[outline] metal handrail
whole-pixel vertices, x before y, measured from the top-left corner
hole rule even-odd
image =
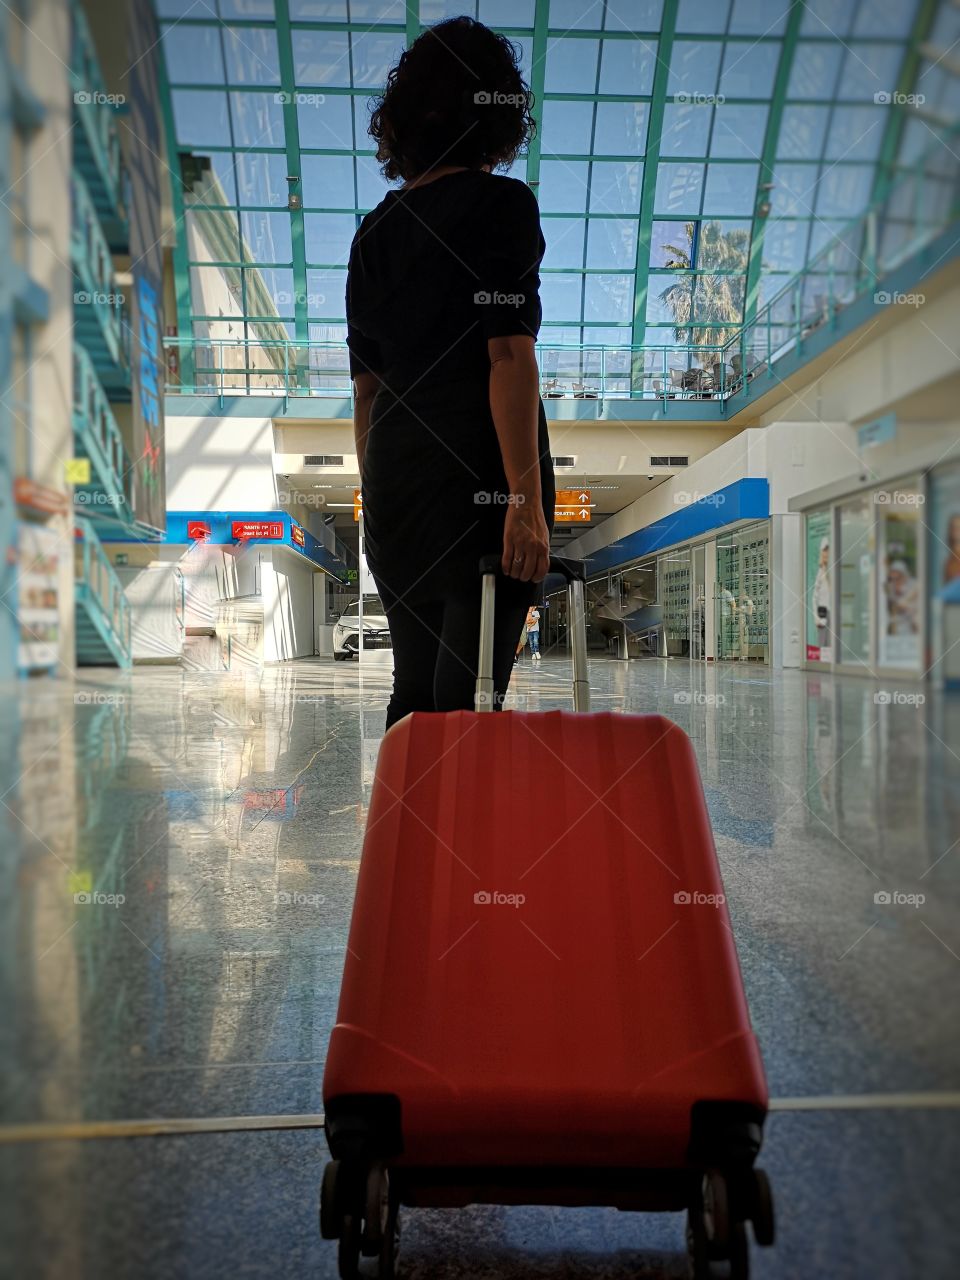
[[[761,373],[772,373],[773,365],[825,324],[835,324],[841,311],[876,288],[881,279],[928,246],[960,217],[959,189],[960,165],[951,164],[947,172],[938,171],[946,156],[956,160],[956,150],[938,141],[861,213],[847,223],[798,274],[791,278],[725,346],[724,364],[729,356],[735,375],[730,391],[734,392]],[[938,216],[925,216],[923,211],[937,206],[937,201],[923,199],[925,182],[928,196],[952,192],[952,197]],[[960,125],[946,132],[960,141]],[[887,301],[877,293],[878,306]],[[905,205],[912,216],[905,217]]]
[[[109,470],[108,488],[122,498],[127,513],[132,513],[133,475],[128,453],[119,427],[88,352],[75,342],[73,348],[74,362],[73,409],[81,434],[89,433],[99,450]]]
[[[71,247],[82,284],[88,287],[80,292],[91,294],[88,300],[81,299],[78,292],[74,301],[88,301],[103,326],[105,317],[114,349],[113,356],[125,367],[129,367],[129,327],[126,322],[125,299],[117,284],[112,255],[103,232],[93,199],[84,180],[75,168],[71,172],[72,208]]]
[[[75,93],[88,94],[91,102],[76,104],[83,106],[88,105],[98,109],[81,113],[81,119],[104,171],[104,175],[119,208],[123,205],[124,168],[120,138],[113,108],[107,104],[108,93],[89,26],[80,3],[71,6],[72,33],[69,76]]]
[[[104,551],[93,527],[88,521],[80,519],[75,523],[75,534],[80,546],[80,555],[75,558],[75,578],[78,594],[93,602],[127,662],[131,660],[131,618],[130,607],[120,582]]]

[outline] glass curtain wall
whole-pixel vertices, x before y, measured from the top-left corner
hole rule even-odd
[[[511,171],[538,192],[547,247],[542,273],[543,343],[567,344],[573,351],[543,353],[543,371],[590,392],[600,366],[600,348],[644,343],[690,346],[670,353],[668,369],[608,351],[605,366],[609,391],[636,391],[664,378],[686,393],[718,377],[716,347],[870,202],[884,174],[908,163],[927,126],[907,99],[922,68],[940,97],[945,54],[957,36],[955,8],[946,0],[806,0],[596,0],[250,0],[156,0],[167,81],[171,166],[182,179],[175,194],[179,236],[175,254],[179,333],[200,342],[198,380],[269,391],[285,380],[304,393],[346,384],[344,291],[348,249],[361,219],[387,192],[367,130],[370,106],[403,48],[428,24],[465,12],[510,36],[536,98],[537,136]],[[330,344],[328,348],[281,350],[288,341]],[[956,113],[948,94],[937,110]],[[224,359],[235,372],[217,375]]]

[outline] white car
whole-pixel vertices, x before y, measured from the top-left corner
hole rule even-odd
[[[392,649],[387,620],[382,603],[377,595],[368,595],[363,598],[363,637],[364,651]],[[347,607],[334,625],[333,634],[334,658],[339,661],[349,659],[357,655],[359,644],[359,602],[355,601]]]

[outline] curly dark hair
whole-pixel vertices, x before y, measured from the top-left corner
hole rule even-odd
[[[368,131],[378,144],[377,156],[385,179],[411,179],[439,165],[509,167],[537,129],[531,111],[535,98],[519,71],[519,51],[507,38],[468,16],[461,16],[440,22],[424,31],[400,56],[372,113]]]

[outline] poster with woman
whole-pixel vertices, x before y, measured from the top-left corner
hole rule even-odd
[[[917,493],[917,502],[909,505],[903,500],[895,507],[887,506],[882,514],[879,568],[879,665],[914,670],[919,669],[921,660],[922,602],[918,557],[919,497]],[[900,498],[907,491],[897,491]]]
[[[830,663],[834,661],[832,637],[833,598],[830,527],[832,513],[828,510],[809,513],[806,518],[806,660]]]

